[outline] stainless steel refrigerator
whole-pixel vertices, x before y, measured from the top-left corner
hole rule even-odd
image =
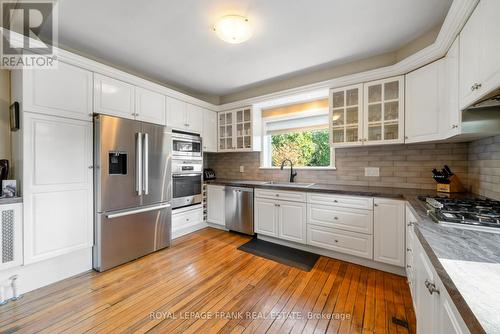
[[[172,152],[171,131],[166,127],[143,122],[96,114],[94,118],[94,139],[95,197],[95,235],[93,257],[93,268],[98,271],[103,271],[169,246],[171,241],[171,156]]]

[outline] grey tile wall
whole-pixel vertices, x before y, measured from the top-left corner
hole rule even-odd
[[[374,186],[398,187],[428,189],[435,189],[431,171],[433,167],[440,168],[447,163],[466,186],[468,177],[468,143],[435,143],[427,144],[393,145],[360,147],[356,148],[344,148],[336,150],[336,170],[298,170],[297,182],[306,182]],[[216,153],[206,154],[206,165],[215,170],[218,178],[237,179],[287,181],[289,174],[289,170],[284,171],[268,169],[260,169],[260,155],[257,151],[250,153]],[[365,177],[365,167],[380,167],[380,177]],[[245,172],[240,174],[239,170],[240,166],[244,166]]]
[[[469,162],[468,166],[470,187],[472,192],[494,199],[500,200],[500,136],[496,136],[474,141],[469,144]]]

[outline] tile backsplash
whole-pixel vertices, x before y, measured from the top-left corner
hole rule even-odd
[[[432,178],[432,168],[440,168],[447,163],[466,186],[468,182],[468,165],[469,143],[433,143],[431,144],[421,144],[372,146],[336,149],[336,170],[298,170],[297,182],[307,182],[372,186],[401,187],[408,188],[435,189],[435,183]],[[248,153],[210,153],[205,155],[205,166],[215,169],[218,178],[258,180],[274,180],[287,181],[289,176],[289,167],[282,171],[278,169],[260,169],[260,153],[256,152]],[[365,167],[380,167],[378,177],[365,177]],[[240,166],[244,166],[244,172],[240,174]]]
[[[468,156],[469,156],[468,170],[469,178],[469,184],[472,192],[494,199],[500,200],[500,134],[499,136],[491,137],[475,141],[469,144]]]

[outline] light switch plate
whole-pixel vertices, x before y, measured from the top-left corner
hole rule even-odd
[[[365,167],[365,176],[374,177],[379,177],[380,173],[380,168],[378,167]]]
[[[240,166],[240,173],[244,173],[244,166]]]

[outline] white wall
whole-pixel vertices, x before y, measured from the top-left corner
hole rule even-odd
[[[10,72],[7,70],[0,70],[0,159],[10,159],[10,130],[9,117],[10,95]]]

